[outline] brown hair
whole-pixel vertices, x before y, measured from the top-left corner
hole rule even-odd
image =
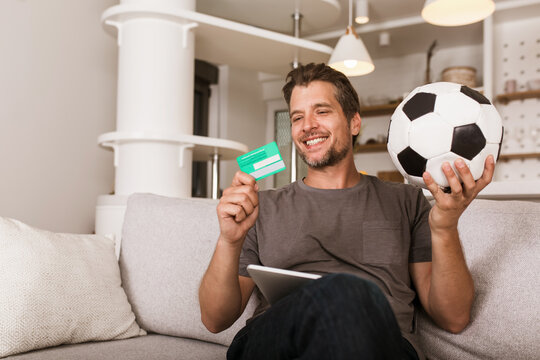
[[[349,124],[352,118],[355,114],[360,112],[360,108],[359,99],[356,91],[346,76],[342,73],[330,67],[323,63],[317,64],[311,63],[306,65],[301,65],[287,74],[286,83],[282,90],[285,100],[290,111],[290,103],[292,92],[295,86],[305,86],[314,81],[323,81],[331,83],[335,89],[335,96],[343,111]],[[353,136],[353,145],[358,135]]]

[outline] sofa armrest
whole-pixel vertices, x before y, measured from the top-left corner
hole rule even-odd
[[[462,216],[459,223],[459,232],[468,265],[475,283],[476,296],[472,311],[471,324],[461,333],[456,335],[445,332],[434,325],[425,313],[420,312],[418,319],[418,331],[421,343],[429,359],[536,359],[540,353],[539,308],[540,280],[540,203],[523,201],[473,200],[473,202]]]

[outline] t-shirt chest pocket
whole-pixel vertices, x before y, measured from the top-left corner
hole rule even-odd
[[[401,221],[364,221],[362,228],[362,262],[368,264],[388,265],[393,264],[398,264],[407,261],[408,255],[404,246],[405,239],[403,239]]]

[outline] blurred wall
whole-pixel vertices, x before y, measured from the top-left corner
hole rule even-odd
[[[51,231],[86,233],[93,232],[96,196],[112,192],[114,173],[112,153],[97,146],[98,134],[115,130],[117,46],[115,38],[107,34],[102,27],[100,17],[103,11],[118,2],[114,0],[1,0],[0,8],[0,216],[11,217]]]

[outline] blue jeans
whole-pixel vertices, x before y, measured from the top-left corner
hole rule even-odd
[[[353,275],[341,274],[332,274],[315,281],[282,299],[261,315],[250,321],[235,337],[227,353],[227,360],[240,359],[258,360],[297,359],[419,359],[409,342],[403,338],[392,310],[381,290],[373,283]]]

